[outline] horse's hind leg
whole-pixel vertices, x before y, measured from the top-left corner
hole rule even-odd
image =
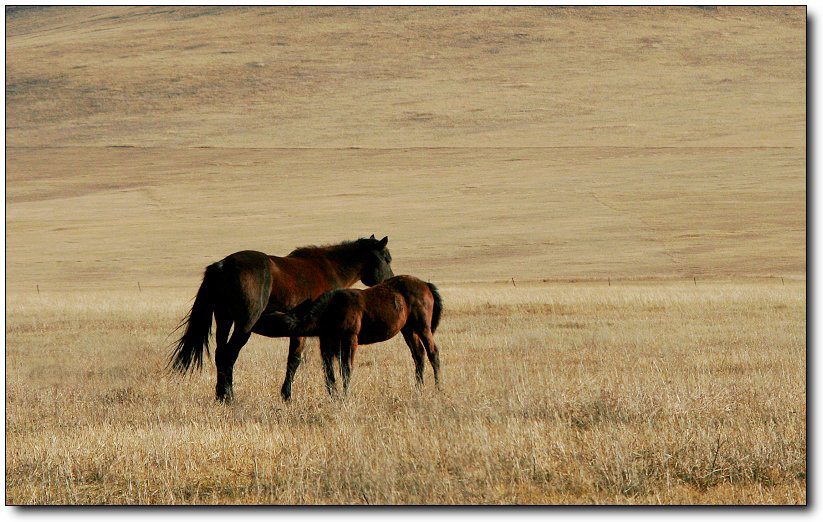
[[[400,332],[402,332],[404,339],[410,350],[415,364],[416,384],[418,388],[422,388],[424,380],[424,349],[418,336],[410,329],[405,328]]]
[[[216,329],[215,333],[216,351],[224,350],[225,345],[227,344],[232,323],[231,319],[222,316],[215,312],[215,319]]]
[[[439,371],[440,367],[439,358],[439,353],[438,348],[434,340],[431,330],[427,326],[419,335],[419,337],[422,342],[431,365],[433,369],[435,382],[436,387],[439,389]]]
[[[284,401],[290,401],[292,384],[294,375],[302,360],[302,353],[305,345],[303,337],[292,337],[290,339],[288,360],[285,379],[281,389],[281,395]]]
[[[230,402],[233,398],[233,367],[241,349],[249,339],[251,333],[239,328],[235,323],[235,327],[227,343],[222,346],[218,346],[215,352],[215,359],[217,370],[216,399],[222,402]]]
[[[215,361],[217,366],[217,361],[223,361],[226,357],[228,340],[232,324],[232,321],[216,312],[215,315],[215,325],[216,323],[215,338],[216,345],[215,352]],[[217,401],[226,399],[225,382],[221,384],[220,379],[221,372],[218,365]]]

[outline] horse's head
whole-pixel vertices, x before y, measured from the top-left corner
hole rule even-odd
[[[373,234],[369,239],[360,239],[363,256],[365,261],[360,276],[361,281],[367,286],[371,287],[389,278],[394,276],[393,272],[390,265],[392,260],[390,252],[387,248],[388,236],[378,241]]]

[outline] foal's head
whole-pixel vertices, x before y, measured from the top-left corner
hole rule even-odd
[[[370,287],[380,283],[394,275],[390,265],[392,260],[390,252],[387,248],[388,236],[378,241],[373,234],[370,238],[357,240],[365,260],[360,275],[360,279],[365,285]]]
[[[286,312],[274,312],[280,316],[282,322],[288,326],[291,335],[308,336],[312,336],[320,334],[318,329],[321,318],[329,305],[335,292],[330,290],[315,300],[307,299],[297,306]]]

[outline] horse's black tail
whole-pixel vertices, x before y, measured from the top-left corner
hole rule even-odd
[[[437,287],[431,283],[427,283],[428,286],[434,298],[434,305],[432,317],[431,331],[434,333],[440,321],[442,310],[442,298],[439,293]]]
[[[189,371],[202,368],[203,358],[203,350],[210,358],[209,345],[209,339],[211,332],[212,317],[214,309],[214,303],[212,297],[212,289],[214,285],[214,277],[220,266],[215,263],[206,268],[202,283],[197,293],[190,312],[181,322],[178,329],[185,325],[185,331],[177,343],[170,356],[168,366],[170,370],[185,374]]]

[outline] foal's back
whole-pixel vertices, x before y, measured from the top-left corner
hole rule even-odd
[[[321,329],[327,333],[338,332],[349,332],[357,335],[359,344],[369,344],[387,340],[395,336],[409,323],[424,325],[430,321],[434,300],[426,283],[412,276],[402,275],[390,278],[382,283],[366,289],[347,289],[335,291],[323,315]]]
[[[363,335],[364,331],[368,334],[373,330],[379,331],[382,324],[385,328],[384,338],[359,342],[363,344],[385,340],[394,336],[403,328],[409,328],[415,330],[423,329],[431,324],[434,305],[434,297],[427,283],[412,276],[402,275],[393,277],[376,286],[363,291],[364,302],[363,321],[361,336],[371,339],[371,335]]]

